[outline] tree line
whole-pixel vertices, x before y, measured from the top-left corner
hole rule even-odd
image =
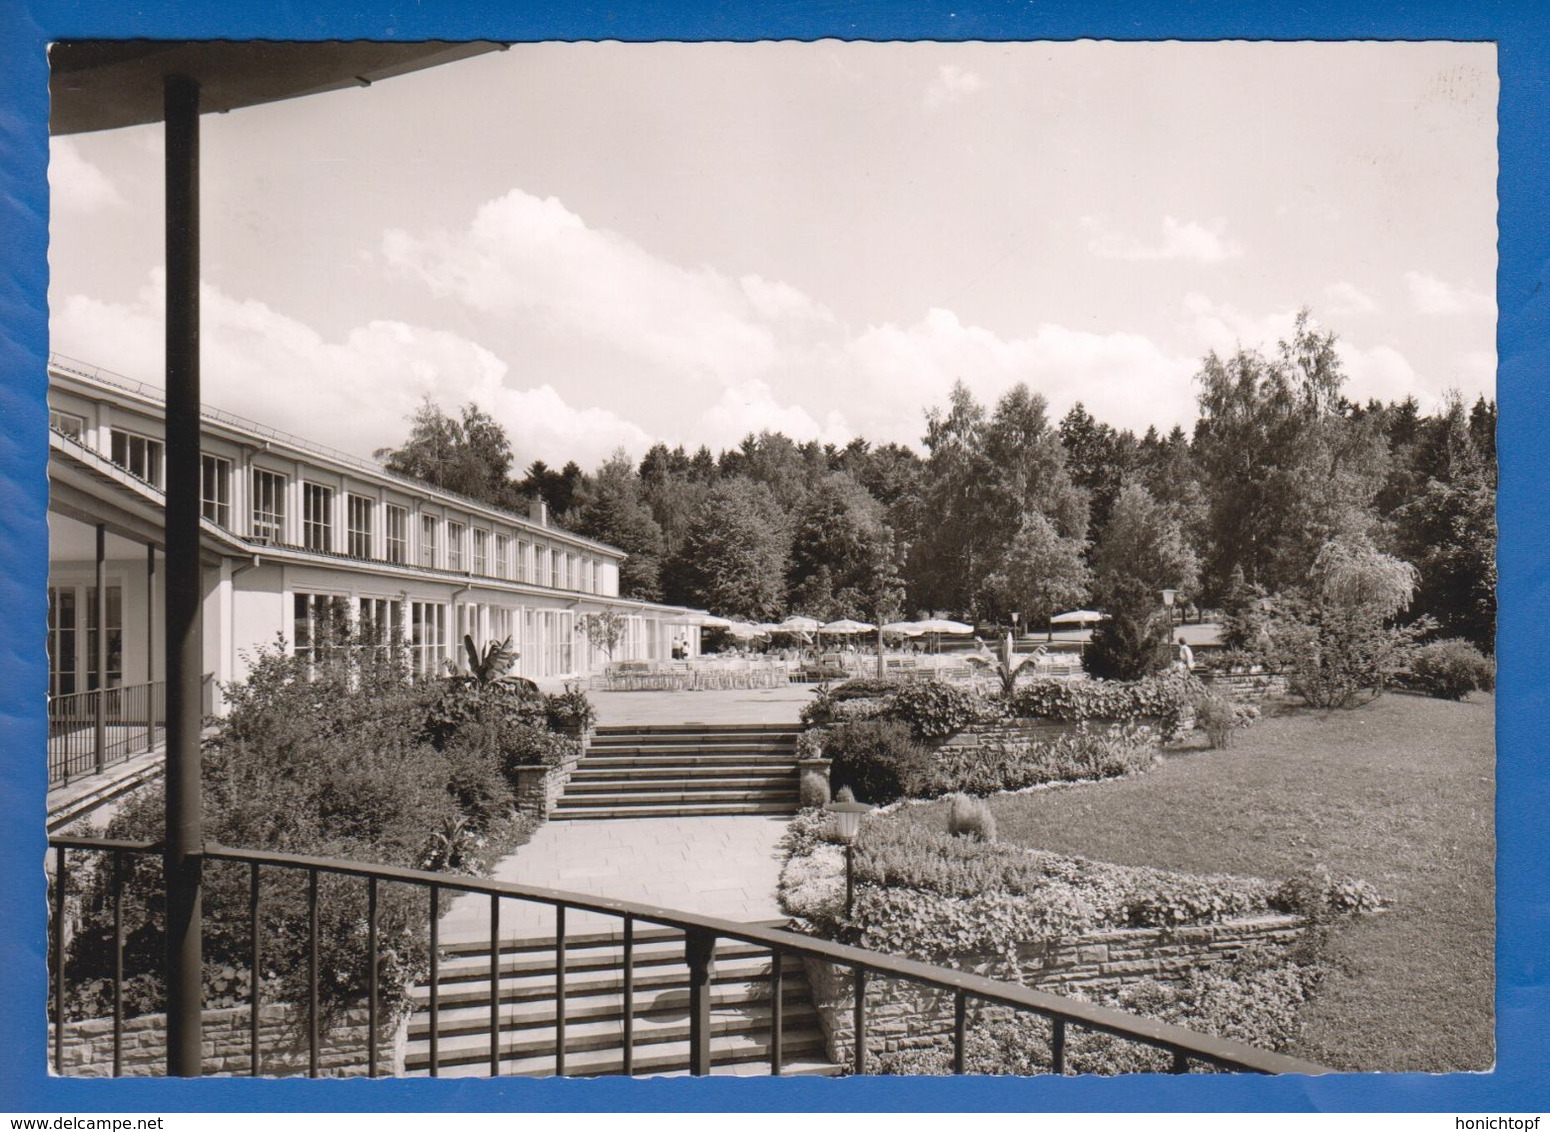
[[[1455,392],[1427,416],[1415,398],[1357,403],[1347,398],[1335,334],[1318,329],[1304,310],[1291,337],[1271,348],[1207,354],[1196,376],[1198,413],[1192,432],[1115,429],[1078,403],[1056,423],[1043,396],[1018,383],[992,406],[981,404],[961,382],[925,416],[923,451],[859,438],[841,447],[763,431],[720,453],[657,444],[637,463],[621,450],[588,473],[572,461],[557,471],[538,460],[516,475],[511,444],[498,423],[471,403],[453,417],[428,400],[416,414],[405,444],[376,453],[394,472],[514,509],[541,497],[561,526],[627,551],[620,590],[628,596],[705,608],[728,617],[770,620],[789,613],[873,621],[936,612],[1009,624],[1014,613],[1031,626],[1066,608],[1132,603],[1169,587],[1184,601],[1212,607],[1243,600],[1244,593],[1281,594],[1306,589],[1322,556],[1380,556],[1413,566],[1417,585],[1403,618],[1436,620],[1436,632],[1492,650],[1495,614],[1496,403],[1482,397],[1469,407]]]

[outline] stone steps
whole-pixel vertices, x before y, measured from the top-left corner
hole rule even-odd
[[[623,1072],[624,975],[622,933],[608,930],[569,937],[566,942],[565,1075],[572,1076],[616,1074]],[[632,1027],[633,1072],[638,1075],[687,1073],[689,1062],[689,970],[684,957],[684,935],[677,930],[644,928],[634,934],[631,963],[633,984]],[[502,941],[498,957],[497,1048],[501,1075],[553,1076],[557,1043],[555,941],[552,937]],[[710,988],[712,1071],[739,1075],[768,1073],[771,1050],[770,953],[751,944],[718,940]],[[487,944],[471,938],[449,942],[438,965],[437,1066],[438,1076],[486,1076],[490,1070],[490,953]],[[827,1060],[825,1040],[800,958],[785,955],[782,961],[782,1072],[795,1075],[832,1075],[840,1068]],[[404,1068],[409,1075],[429,1075],[431,1018],[429,986],[414,988]]]
[[[794,813],[798,802],[795,744],[800,728],[796,725],[679,724],[638,727],[617,726],[601,728],[591,739],[587,754],[578,762],[550,815],[552,820],[567,820]]]

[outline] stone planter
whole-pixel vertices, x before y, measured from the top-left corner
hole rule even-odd
[[[579,741],[576,751],[562,762],[554,766],[516,767],[515,804],[519,812],[546,820],[578,763],[584,758],[590,745],[591,731],[579,731],[571,734]]]

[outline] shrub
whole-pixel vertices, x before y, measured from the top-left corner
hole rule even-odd
[[[915,741],[904,724],[886,721],[857,721],[836,726],[828,734],[826,752],[832,760],[831,776],[836,788],[849,787],[861,800],[877,804],[890,802],[906,795],[906,784],[925,774],[931,765],[931,753]]]
[[[1200,685],[1198,681],[1180,671],[1129,682],[1098,680],[1076,682],[1048,679],[1027,682],[1011,699],[1010,714],[1020,718],[1041,718],[1065,721],[1108,720],[1123,722],[1150,722],[1156,724],[1165,743],[1177,736]]]
[[[1372,612],[1359,608],[1313,605],[1292,610],[1293,619],[1280,621],[1275,636],[1277,660],[1288,673],[1288,689],[1312,706],[1323,708],[1350,708],[1371,699],[1391,683],[1408,661],[1414,639],[1429,629],[1431,622],[1419,621],[1407,627],[1386,627]]]
[[[828,779],[816,770],[808,770],[803,773],[799,786],[799,803],[804,808],[815,808],[825,806],[830,800],[830,789]]]
[[[1283,881],[1270,896],[1270,906],[1275,910],[1302,916],[1317,922],[1326,922],[1340,915],[1370,913],[1383,907],[1383,898],[1369,882],[1351,878],[1334,878],[1325,866],[1316,867]]]
[[[1232,746],[1237,730],[1249,727],[1258,719],[1259,711],[1255,705],[1239,704],[1224,696],[1211,691],[1202,691],[1195,697],[1194,704],[1197,725],[1206,732],[1209,745],[1212,749],[1222,749]]]
[[[1157,758],[1157,735],[1151,728],[1137,724],[1114,724],[1104,729],[1083,723],[1049,741],[1035,744],[986,743],[972,748],[937,752],[934,761],[904,783],[907,797],[930,798],[954,792],[982,795],[1062,781],[1076,781],[1116,777],[1147,770]]]
[[[1098,678],[1118,680],[1137,680],[1168,668],[1172,658],[1170,626],[1158,602],[1157,594],[1138,580],[1126,576],[1109,579],[1103,607],[1109,615],[1094,631],[1082,661],[1086,670]]]
[[[547,714],[544,698],[530,695],[521,685],[506,681],[483,683],[463,676],[451,676],[419,685],[428,689],[429,697],[421,729],[423,738],[440,749],[463,728],[475,725],[498,729],[511,725],[546,726]]]
[[[512,788],[505,771],[497,738],[492,729],[479,725],[472,725],[463,729],[448,742],[442,753],[448,767],[448,787],[475,832],[486,830],[510,814],[514,798]]]
[[[1428,695],[1451,700],[1463,700],[1472,691],[1490,691],[1494,689],[1495,668],[1493,662],[1472,645],[1462,639],[1452,638],[1430,643],[1416,650],[1410,665],[1411,685]]]
[[[516,768],[526,766],[558,766],[577,753],[579,746],[578,741],[566,735],[558,734],[543,727],[524,724],[513,724],[501,729],[498,739],[498,752],[502,768],[509,777],[513,776]]]
[[[1274,1050],[1286,1049],[1299,1033],[1301,1012],[1324,976],[1324,965],[1317,961],[1301,961],[1273,951],[1247,949],[1231,960],[1186,973],[1179,982],[1139,981],[1099,997],[1098,1003],[1196,1030]],[[1026,1012],[1008,1015],[981,1009],[971,1018],[965,1040],[965,1071],[971,1074],[1029,1076],[1052,1071],[1051,1022]],[[1067,1030],[1066,1067],[1069,1073],[1106,1075],[1169,1071],[1172,1056],[1165,1051],[1101,1032],[1072,1027]],[[945,1036],[931,1047],[881,1054],[870,1064],[873,1072],[892,1075],[952,1073],[952,1049]]]
[[[964,837],[983,842],[994,842],[996,838],[996,820],[985,801],[962,794],[955,794],[951,797],[948,818],[948,831],[954,837]]]
[[[595,709],[586,695],[578,685],[566,684],[564,692],[545,696],[543,702],[547,724],[551,730],[574,736],[579,736],[591,730],[597,718]]]
[[[815,759],[824,757],[823,745],[827,737],[824,728],[812,728],[798,734],[796,742],[796,754],[799,759]]]
[[[888,699],[888,715],[906,724],[917,738],[937,738],[952,735],[987,714],[988,706],[972,692],[942,681],[930,680],[900,685]]]
[[[230,710],[204,745],[203,786],[206,836],[220,844],[409,867],[480,869],[501,838],[518,836],[518,824],[504,816],[511,800],[501,748],[511,718],[535,717],[542,735],[543,710],[506,691],[491,691],[468,680],[410,681],[403,649],[328,647],[315,658],[291,656],[282,643],[255,653],[246,682],[226,688]],[[320,1024],[363,1000],[369,977],[365,886],[356,878],[320,876]],[[251,983],[247,869],[211,862],[205,868],[207,1004],[221,1003]],[[265,969],[256,976],[269,1002],[307,1002],[306,874],[267,869],[262,879]],[[158,860],[136,861],[125,878],[126,972],[130,1012],[162,1009],[165,915]],[[84,987],[67,1009],[100,1015],[114,950],[111,869],[87,867],[71,877],[79,910],[67,962]],[[379,979],[385,1012],[407,1007],[407,989],[424,974],[428,961],[425,895],[419,890],[385,884],[379,902]],[[161,791],[151,789],[129,799],[108,827],[109,837],[155,840],[163,830]]]

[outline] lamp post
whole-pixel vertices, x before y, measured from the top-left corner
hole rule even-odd
[[[862,817],[871,811],[872,807],[866,804],[852,801],[838,801],[827,804],[825,811],[834,815],[838,835],[846,844],[846,897],[845,912],[847,920],[852,916],[854,891],[854,849],[858,836]]]

